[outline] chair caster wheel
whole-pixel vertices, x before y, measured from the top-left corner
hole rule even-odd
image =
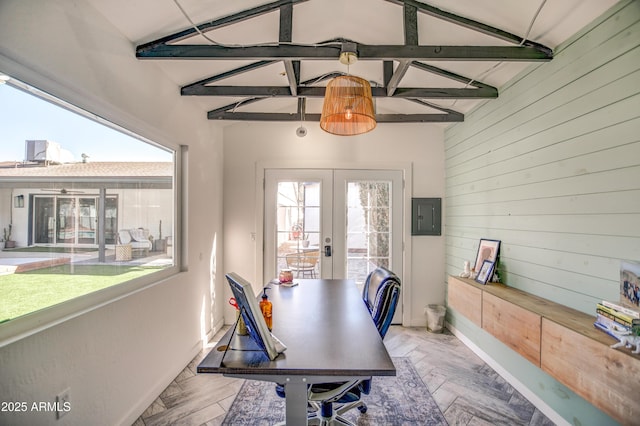
[[[365,405],[357,407],[360,412],[360,413],[365,414],[367,411],[368,407]]]

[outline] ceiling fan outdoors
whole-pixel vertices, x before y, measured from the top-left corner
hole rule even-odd
[[[64,188],[60,189],[55,189],[41,188],[40,190],[44,192],[51,192],[58,193],[63,195],[72,194],[84,194],[85,192],[86,191],[72,190],[68,190]]]

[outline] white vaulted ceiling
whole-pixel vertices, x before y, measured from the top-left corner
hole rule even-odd
[[[368,79],[372,84],[379,121],[397,122],[458,121],[475,106],[498,96],[503,85],[531,64],[553,60],[553,50],[612,6],[617,0],[541,0],[525,1],[503,0],[431,0],[423,2],[412,0],[282,0],[271,2],[255,0],[87,0],[132,42],[132,55],[137,55],[140,61],[153,62],[176,84],[176,90],[193,99],[211,119],[292,121],[299,120],[302,107],[308,120],[318,119],[324,87],[331,76],[346,72]],[[348,68],[337,60],[345,41],[353,42],[360,60]],[[161,43],[154,42],[185,30],[190,36]],[[189,19],[200,28],[204,36],[195,31]]]

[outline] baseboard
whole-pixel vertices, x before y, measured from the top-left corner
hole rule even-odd
[[[492,368],[512,386],[535,406],[539,410],[553,422],[557,425],[570,426],[572,425],[548,405],[539,397],[492,358],[452,325],[446,322],[445,326],[449,331],[461,341],[488,365]]]

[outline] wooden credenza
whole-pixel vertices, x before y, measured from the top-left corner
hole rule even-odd
[[[501,284],[481,285],[472,280],[450,276],[448,282],[448,306],[464,316],[601,410],[623,424],[637,424],[640,418],[640,405],[636,399],[640,392],[640,355],[633,355],[629,349],[613,349],[608,347],[617,341],[594,327],[595,317],[553,302]]]

